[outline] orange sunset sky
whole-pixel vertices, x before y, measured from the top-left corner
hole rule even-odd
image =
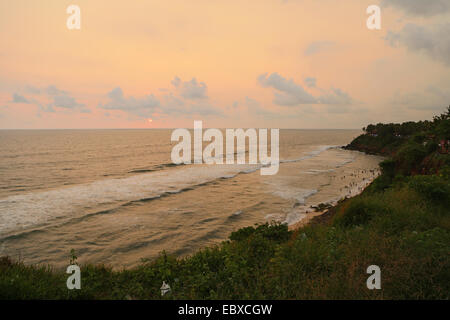
[[[160,128],[193,127],[193,120],[203,120],[204,127],[337,128],[360,128],[370,123],[428,119],[444,110],[450,104],[450,0],[239,0],[161,0],[70,0],[0,0],[0,129],[21,128]],[[381,6],[382,30],[370,30],[366,27],[367,7],[374,4]],[[73,3],[81,8],[81,30],[69,30],[66,25],[67,17],[66,9]]]

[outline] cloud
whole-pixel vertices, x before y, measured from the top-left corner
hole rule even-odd
[[[142,117],[149,117],[156,109],[160,104],[159,100],[152,94],[146,96],[142,98],[136,98],[132,96],[125,97],[121,88],[120,87],[116,87],[106,95],[110,100],[105,104],[99,104],[98,107],[108,110],[121,110]]]
[[[272,73],[269,77],[266,73],[259,76],[258,79],[259,83],[264,87],[270,87],[275,89],[273,103],[280,106],[295,106],[309,104],[335,104],[339,105],[350,104],[354,101],[346,92],[338,88],[333,88],[328,91],[320,89],[323,93],[322,95],[316,97],[306,91],[302,86],[297,84],[291,79],[288,80],[277,73]],[[311,77],[309,84],[316,83],[316,78],[313,82]]]
[[[66,91],[58,89],[56,86],[52,85],[41,89],[33,86],[28,85],[23,88],[24,93],[25,92],[32,96],[28,98],[18,93],[14,93],[13,96],[12,103],[24,103],[37,106],[39,112],[56,112],[55,108],[59,108],[76,111],[83,113],[88,113],[91,111],[84,104],[80,103]]]
[[[198,115],[202,116],[219,115],[223,114],[221,110],[217,108],[210,104],[207,100],[197,101],[191,102],[193,101],[186,100],[181,97],[176,97],[173,93],[169,93],[163,97],[163,101],[161,105],[160,111],[162,114],[178,116],[183,115]]]
[[[231,103],[231,105],[227,105],[226,107],[226,111],[227,110],[231,112],[235,112],[238,109],[239,105],[240,105],[238,101],[233,101],[235,102]]]
[[[38,102],[35,102],[35,103],[38,107],[39,111],[46,112],[56,112],[56,110],[54,109],[52,104],[47,104],[49,105],[45,106]]]
[[[77,102],[76,99],[66,94],[61,94],[63,95],[57,95],[53,97],[53,106],[58,107],[70,109],[74,109],[79,107],[83,107],[84,105]]]
[[[108,110],[120,110],[139,117],[150,117],[155,118],[167,116],[185,116],[198,115],[202,116],[217,115],[223,114],[222,110],[218,109],[210,103],[207,94],[207,85],[203,82],[199,82],[194,78],[190,81],[182,81],[179,77],[175,77],[170,83],[175,87],[175,93],[168,90],[164,90],[165,94],[158,99],[153,93],[141,98],[136,98],[132,96],[126,97],[120,87],[115,88],[107,94],[109,100],[104,104],[100,103],[97,107]]]
[[[412,15],[421,16],[432,16],[446,13],[450,11],[450,1],[446,0],[383,0],[382,4],[385,6],[391,6],[396,8],[402,10],[408,14]]]
[[[221,110],[216,108],[210,104],[206,103],[195,103],[191,105],[190,105],[188,109],[185,110],[185,113],[190,114],[200,115],[203,116],[218,115],[222,115],[223,113]]]
[[[261,104],[256,100],[247,96],[245,98],[245,104],[247,107],[254,108],[260,108],[261,106]]]
[[[41,111],[50,112],[55,112],[54,107],[66,109],[76,111],[83,113],[90,113],[90,109],[86,108],[84,104],[80,103],[66,91],[61,90],[53,86],[48,86],[45,91],[51,98],[52,102],[47,105],[47,107],[43,107],[39,102],[35,102],[39,106]]]
[[[312,77],[306,77],[304,80],[305,85],[310,88],[315,88],[316,86],[316,78]]]
[[[282,106],[294,106],[302,104],[309,104],[316,103],[316,99],[310,94],[303,89],[303,87],[297,84],[291,79],[288,80],[281,76],[277,73],[273,73],[268,76],[267,72],[258,77],[258,82],[264,87],[271,87],[280,92],[274,92],[274,98],[273,103]]]
[[[187,101],[180,97],[175,96],[172,92],[164,96],[163,95],[161,106],[159,110],[159,114],[175,116],[186,115],[190,116],[193,115],[207,116],[214,115],[219,115],[223,114],[221,110],[215,107],[205,100],[201,101]]]
[[[245,98],[245,104],[247,107],[248,113],[252,115],[252,116],[256,115],[259,116],[272,118],[276,116],[279,116],[279,114],[273,112],[266,109],[261,106],[260,102],[254,99],[247,96]]]
[[[311,42],[305,50],[304,53],[305,56],[309,56],[322,52],[326,50],[332,49],[336,45],[334,42],[328,41],[313,41],[315,42]]]
[[[86,109],[84,104],[79,103],[74,98],[67,94],[58,94],[60,95],[55,95],[53,98],[53,103],[49,104],[50,110],[53,110],[52,106],[53,107],[63,108],[70,109],[79,109],[79,111],[84,112],[82,113],[89,112],[89,109]]]
[[[186,109],[186,105],[184,101],[180,98],[175,96],[172,92],[168,94],[163,96],[163,108],[165,113],[168,114],[174,114],[181,113]]]
[[[45,91],[47,94],[52,96],[57,95],[66,95],[67,93],[68,92],[59,89],[55,86],[53,85],[49,85],[45,90]]]
[[[427,111],[443,111],[448,104],[450,100],[450,90],[446,89],[442,89],[436,86],[431,85],[426,88],[415,92],[406,92],[408,93],[397,92],[392,99],[392,104],[400,106],[405,107],[412,110]]]
[[[16,93],[14,93],[13,96],[12,101],[10,102],[15,103],[21,103],[28,104],[31,102],[28,99],[21,95]]]
[[[403,29],[398,32],[389,31],[385,38],[388,44],[394,47],[401,45],[406,47],[409,51],[416,52],[422,52],[435,60],[445,64],[445,65],[450,66],[450,23],[446,24],[434,25],[428,27],[411,24],[405,25]]]
[[[42,91],[38,88],[33,86],[28,85],[26,86],[25,87],[25,92],[36,95],[36,94],[40,94],[41,92]]]
[[[175,77],[171,82],[173,86],[174,86],[180,90],[180,95],[185,98],[193,100],[202,99],[207,99],[207,85],[203,82],[198,82],[195,77],[190,80],[192,81],[181,81],[180,77]]]
[[[180,83],[181,85],[181,80],[180,78],[176,76],[171,82],[172,85],[176,87],[179,87]]]
[[[352,104],[353,100],[348,94],[340,89],[336,88],[334,88],[328,93],[326,93],[322,95],[318,98],[318,103],[322,104],[343,105],[347,105]]]
[[[328,113],[337,114],[342,114],[350,112],[352,109],[351,110],[348,106],[336,105],[331,105],[327,107],[327,111]]]

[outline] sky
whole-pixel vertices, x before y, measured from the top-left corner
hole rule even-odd
[[[0,0],[0,129],[125,128],[170,128],[193,127],[193,120],[203,120],[203,127],[228,128],[361,128],[370,123],[426,120],[444,111],[450,103],[450,0],[183,0],[69,0]],[[371,4],[381,7],[381,30],[369,30],[365,23],[370,15],[365,11]],[[69,29],[66,22],[73,14],[66,11],[71,4],[80,7],[80,29]]]

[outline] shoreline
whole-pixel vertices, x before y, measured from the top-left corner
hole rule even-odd
[[[359,193],[344,197],[336,202],[331,204],[327,209],[314,211],[306,213],[306,216],[300,220],[288,226],[288,228],[291,232],[299,229],[309,224],[317,223],[321,223],[329,220],[336,212],[337,207],[343,203],[361,195],[367,187],[369,187],[376,178],[375,178],[366,185],[364,189],[362,189]]]
[[[313,211],[306,211],[304,217],[297,221],[293,223],[288,225],[288,230],[294,231],[307,225],[311,223],[315,223],[319,222],[328,221],[336,212],[336,208],[341,204],[362,194],[366,188],[370,186],[376,178],[381,175],[381,169],[378,163],[378,174],[374,175],[369,179],[366,177],[357,184],[352,188],[350,188],[348,195],[344,195],[338,200],[334,199],[334,200],[318,204],[316,206],[310,205],[309,208],[312,209],[316,209]],[[319,208],[322,204],[328,206],[324,209]],[[368,155],[371,155],[367,153],[361,152]]]
[[[287,227],[289,231],[296,231],[308,225],[323,224],[328,223],[337,212],[338,207],[342,204],[354,198],[359,196],[363,192],[359,193],[359,194],[344,198],[339,201],[328,208],[324,210],[320,210],[315,212],[313,212],[303,219]]]
[[[308,213],[306,217],[295,223],[288,226],[288,228],[290,231],[294,231],[299,229],[313,222],[316,218],[321,216],[327,213],[331,209],[327,209],[327,210],[312,212],[313,213]]]

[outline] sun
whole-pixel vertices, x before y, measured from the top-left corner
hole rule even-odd
[[[147,121],[148,123],[152,123],[154,121],[150,118],[148,118]]]

